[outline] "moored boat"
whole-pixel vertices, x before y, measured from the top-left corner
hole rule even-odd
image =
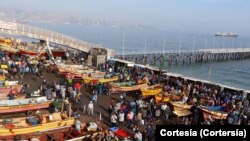
[[[198,108],[203,112],[203,115],[204,119],[208,119],[209,115],[210,116],[214,119],[219,119],[217,120],[226,119],[228,115],[228,113],[226,112],[224,112],[220,106],[203,106]]]
[[[1,86],[0,89],[0,95],[3,94],[9,94],[11,90],[15,90],[16,93],[19,93],[22,89],[23,85],[19,84],[15,85],[9,85]]]
[[[35,110],[40,109],[49,108],[52,101],[46,99],[48,98],[45,97],[39,97],[35,98],[20,99],[12,100],[4,100],[0,101],[0,114],[6,114],[18,112],[22,112]]]
[[[156,95],[155,94],[155,99],[156,103],[166,103],[170,102],[171,98],[170,100],[170,96],[163,94],[165,93],[161,93]]]
[[[0,50],[2,50],[2,51],[14,54],[18,53],[20,50],[16,48],[8,46],[4,46],[0,45]]]
[[[173,106],[175,111],[189,110],[190,110],[193,105],[183,104],[182,102],[178,101],[176,102],[171,102],[171,103]]]
[[[20,54],[30,56],[36,56],[40,54],[40,56],[45,56],[46,54],[46,52],[44,51],[40,53],[34,50],[27,49],[21,48],[20,50]]]
[[[162,90],[163,86],[162,88],[162,85],[158,84],[156,85],[155,85],[145,88],[141,89],[142,96],[153,96],[159,94]]]
[[[60,127],[70,127],[74,124],[75,120],[74,118],[65,118],[65,116],[62,116],[61,113],[58,112],[58,113],[47,114],[42,116],[41,119],[37,119],[37,117],[35,116],[21,118],[5,119],[6,120],[2,119],[0,121],[2,123],[4,123],[0,125],[0,135],[1,137],[15,135],[21,135],[31,133],[36,133],[45,130],[50,130],[57,129]]]
[[[110,90],[112,93],[125,92],[140,90],[140,89],[148,87],[149,86],[145,83],[137,84],[133,81],[129,82],[117,83],[110,83]]]
[[[95,83],[105,83],[117,81],[119,80],[119,77],[117,76],[112,76],[114,77],[106,78],[103,77],[99,78],[85,77],[83,77],[84,83],[86,83],[87,84],[95,81]]]

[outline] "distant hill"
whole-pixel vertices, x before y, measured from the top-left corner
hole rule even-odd
[[[0,20],[14,21],[24,23],[31,23],[38,22],[43,23],[41,22],[52,23],[69,24],[73,23],[74,24],[84,25],[95,26],[101,26],[120,27],[132,27],[134,28],[139,27],[144,28],[148,28],[148,26],[135,23],[136,24],[131,23],[127,23],[122,21],[111,21],[95,20],[87,18],[82,17],[78,17],[58,12],[54,12],[34,11],[29,11],[17,9],[11,9],[0,7]]]

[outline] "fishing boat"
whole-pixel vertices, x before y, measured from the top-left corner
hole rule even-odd
[[[198,108],[203,112],[203,115],[204,119],[208,119],[209,115],[210,116],[214,119],[219,119],[217,120],[226,119],[228,115],[228,113],[226,112],[224,112],[222,107],[220,106],[203,106]]]
[[[70,66],[67,68],[58,67],[58,70],[60,74],[72,73],[73,74],[86,74],[96,72],[92,69],[85,69],[71,68]]]
[[[16,48],[7,46],[0,45],[0,50],[6,52],[14,54],[18,53],[20,50]]]
[[[20,50],[20,54],[28,56],[35,56],[39,55],[39,52],[36,50],[34,50],[22,48]],[[45,50],[44,52],[43,50],[40,54],[40,56],[45,56],[46,54]]]
[[[138,84],[133,81],[129,82],[115,83],[111,82],[113,83],[110,83],[110,92],[114,93],[125,92],[140,90],[140,89],[148,87],[147,83],[140,83]]]
[[[37,50],[38,47],[22,47],[20,46],[19,48],[20,54],[28,56],[34,56],[43,57],[48,55],[48,51],[45,49],[41,49],[43,50],[39,49]],[[51,48],[51,52],[54,58],[55,57],[60,57],[64,55],[65,55],[65,51],[61,49],[57,49],[53,48],[52,50]]]
[[[155,95],[155,99],[156,103],[166,103],[170,102],[171,98],[170,100],[170,96],[163,93],[162,93]]]
[[[0,114],[5,114],[19,112],[31,111],[33,110],[49,108],[49,107],[52,102],[52,101],[46,99],[48,98],[44,97],[38,97],[36,98],[19,99],[13,100],[4,100],[0,101]]]
[[[22,140],[39,141],[46,141],[50,140],[61,141],[80,141],[90,137],[94,137],[100,134],[100,132],[93,133],[83,132],[81,133],[74,129],[76,128],[68,126],[62,126],[64,127],[60,127],[49,129],[41,130],[37,132],[29,133],[25,134],[13,135],[1,136],[0,134],[0,140],[14,141],[18,140]]]
[[[14,90],[17,94],[18,92],[19,94],[22,89],[23,85],[19,84],[15,85],[5,85],[0,87],[0,95],[3,94],[9,94],[11,90]]]
[[[215,33],[215,36],[219,36],[228,37],[238,37],[238,34],[235,32],[219,32]]]
[[[192,105],[184,104],[182,102],[178,101],[176,102],[171,102],[171,103],[173,106],[175,111],[189,110],[191,109]]]
[[[69,77],[71,77],[72,79],[76,79],[89,78],[87,77],[92,78],[103,78],[105,76],[106,72],[94,71],[96,72],[84,73],[68,73],[64,74],[66,78]]]
[[[119,77],[117,76],[112,76],[114,77],[107,78],[103,77],[99,78],[87,77],[83,77],[84,83],[88,84],[92,82],[95,83],[107,83],[117,81],[119,80]]]
[[[163,87],[161,86],[163,85],[158,84],[156,85],[155,85],[145,88],[141,89],[142,96],[154,96],[160,93],[161,92]]]
[[[35,133],[40,132],[46,130],[50,130],[57,129],[61,127],[70,127],[74,125],[75,119],[73,118],[67,118],[64,116],[59,112],[56,113],[46,114],[42,116],[42,120],[39,120],[39,122],[35,116],[18,118],[6,119],[1,119],[0,122],[2,123],[0,126],[0,135],[1,137],[15,135],[21,135],[31,133]]]
[[[90,68],[86,67],[85,67],[82,65],[68,64],[57,64],[56,66],[61,69],[81,69],[86,70]]]

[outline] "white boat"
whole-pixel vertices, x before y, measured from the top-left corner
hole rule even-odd
[[[239,35],[235,32],[219,32],[215,33],[215,36],[219,36],[230,37],[236,37]]]

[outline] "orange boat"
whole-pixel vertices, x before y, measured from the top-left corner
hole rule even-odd
[[[55,113],[48,114],[42,115],[40,116],[42,117],[37,118],[36,115],[28,117],[15,118],[7,119],[0,119],[0,123],[4,123],[0,125],[0,136],[5,137],[3,136],[19,135],[33,133],[35,133],[46,130],[51,130],[60,128],[69,127],[73,126],[75,119],[71,117],[66,117],[62,114],[59,112]]]
[[[137,84],[134,82],[124,82],[122,83],[110,83],[110,92],[113,93],[126,92],[139,90],[145,88],[149,87],[148,86],[146,83],[138,84]]]
[[[142,96],[154,96],[160,93],[161,92],[163,87],[161,86],[163,85],[157,84],[143,89],[141,89]]]
[[[155,95],[156,104],[157,103],[168,103],[170,100],[170,96],[166,95],[162,93],[161,93],[157,95]]]
[[[81,133],[74,129],[76,128],[69,126],[65,126],[63,127],[59,127],[51,129],[42,130],[38,132],[24,134],[14,135],[0,136],[0,140],[13,141],[21,140],[38,141],[45,141],[49,140],[62,141],[80,141],[88,138],[91,136],[93,137],[99,135],[100,133],[101,132],[97,132],[93,134],[91,131],[91,133],[85,132],[81,132]]]
[[[199,109],[203,112],[203,116],[205,120],[208,119],[209,115],[210,116],[214,119],[220,120],[225,119],[227,119],[228,113],[226,112],[221,111],[211,110],[209,108],[203,107],[199,107]]]

